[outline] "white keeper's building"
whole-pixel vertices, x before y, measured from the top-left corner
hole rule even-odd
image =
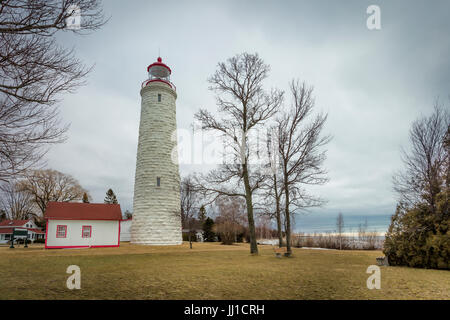
[[[118,247],[120,244],[120,222],[122,218],[120,204],[86,203],[56,202],[49,202],[45,213],[46,225],[46,237],[45,248],[51,249],[56,248],[76,248],[99,247]]]

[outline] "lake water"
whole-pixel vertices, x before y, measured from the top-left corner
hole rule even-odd
[[[298,215],[295,219],[295,232],[312,233],[317,233],[336,232],[336,223],[337,215],[335,216],[315,214],[308,214],[304,215]],[[350,215],[346,216],[344,213],[344,233],[358,232],[359,224],[364,224],[367,218],[367,224],[368,226],[367,231],[373,231],[385,233],[390,225],[391,214],[383,215]]]

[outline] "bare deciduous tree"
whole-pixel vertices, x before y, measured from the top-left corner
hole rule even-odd
[[[308,194],[302,185],[317,185],[327,183],[326,171],[322,168],[326,151],[321,148],[331,140],[331,136],[321,136],[321,132],[327,119],[327,115],[319,114],[314,117],[310,122],[309,119],[315,103],[312,94],[312,88],[307,88],[305,84],[293,80],[290,85],[291,92],[293,97],[293,106],[287,111],[283,112],[281,116],[276,120],[278,132],[278,147],[281,161],[283,186],[285,199],[285,205],[286,243],[288,256],[291,254],[291,216],[299,210],[304,210],[313,207],[321,206],[325,202],[321,198]]]
[[[448,150],[446,150],[445,139],[450,123],[450,113],[441,105],[436,102],[433,114],[428,117],[423,117],[415,121],[410,130],[409,136],[411,147],[409,151],[402,149],[402,160],[405,166],[404,170],[397,173],[393,176],[394,189],[398,194],[401,202],[407,206],[411,206],[424,200],[429,206],[432,213],[436,211],[436,195],[440,192],[442,185],[445,181],[443,176],[448,175],[446,164],[446,158],[448,154]]]
[[[202,108],[196,115],[196,119],[200,121],[203,129],[212,130],[223,135],[228,143],[236,160],[235,163],[221,165],[216,169],[212,171],[198,183],[204,193],[218,197],[224,196],[241,197],[245,198],[247,211],[250,239],[250,252],[254,254],[258,253],[255,231],[253,197],[254,192],[259,189],[264,178],[257,169],[252,166],[250,157],[257,153],[254,145],[248,139],[249,132],[263,124],[276,113],[283,99],[283,93],[276,90],[267,93],[263,88],[263,80],[268,77],[269,67],[257,54],[242,53],[231,58],[226,62],[218,64],[218,69],[213,76],[209,78],[210,89],[217,93],[217,105],[220,116],[218,117]]]
[[[0,188],[0,210],[5,212],[5,219],[19,220],[23,220],[28,219],[35,216],[36,208],[32,196],[28,193],[20,189],[18,185],[17,181],[12,181],[3,184]]]
[[[269,136],[267,140],[267,153],[269,160],[268,166],[270,167],[270,171],[263,183],[262,189],[263,211],[262,209],[263,214],[275,219],[277,227],[277,232],[279,247],[281,248],[283,244],[283,235],[282,200],[284,189],[284,184],[282,180],[282,175],[280,171],[279,160],[278,162],[279,154],[278,145],[276,145],[276,137],[274,137]]]
[[[216,204],[218,208],[218,215],[215,221],[215,232],[219,235],[221,239],[223,244],[232,244],[233,242],[237,242],[237,235],[242,232],[247,222],[245,215],[245,202],[243,198],[229,197],[221,197],[216,200]]]
[[[82,200],[84,192],[89,196],[89,193],[83,188],[81,186],[78,181],[71,176],[62,173],[55,170],[35,170],[28,173],[25,179],[18,182],[18,189],[27,193],[31,196],[33,200],[40,210],[43,216],[49,201],[58,201],[63,202],[78,201]]]
[[[358,229],[358,236],[359,244],[358,249],[374,250],[377,248],[382,247],[382,245],[380,245],[381,240],[378,239],[378,233],[375,231],[369,231],[368,229],[369,227],[367,218],[365,218],[365,220],[364,224],[359,224]]]
[[[49,144],[63,141],[67,126],[61,125],[56,104],[61,94],[74,91],[77,87],[83,84],[83,80],[91,68],[86,68],[74,55],[73,50],[67,50],[58,45],[55,39],[55,32],[66,28],[66,21],[73,13],[72,6],[76,5],[81,10],[83,18],[79,29],[69,29],[73,32],[80,33],[98,29],[105,23],[99,0],[36,0],[32,1],[18,0],[5,0],[0,2],[0,180],[6,181],[12,176],[20,174],[40,161],[48,148]]]
[[[195,224],[195,220],[198,213],[201,207],[200,200],[201,202],[199,192],[195,189],[192,176],[185,176],[181,181],[181,192],[180,196],[181,206],[181,215],[182,227],[188,229],[189,235],[188,234],[190,247],[192,250],[192,232]]]
[[[259,215],[256,220],[256,224],[257,236],[258,239],[271,239],[273,231],[271,227],[272,221],[271,217],[267,215]]]
[[[450,190],[450,126],[449,124],[444,140],[444,154],[445,152],[444,159],[445,159],[444,163],[443,180],[445,180],[446,187]]]

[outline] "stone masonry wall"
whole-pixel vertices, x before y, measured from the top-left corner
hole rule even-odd
[[[131,229],[131,243],[153,245],[177,245],[182,243],[180,208],[180,181],[178,161],[172,162],[172,152],[177,158],[176,141],[172,141],[172,135],[176,128],[176,106],[175,101],[177,96],[174,90],[164,83],[152,82],[141,90],[141,111],[134,191],[134,202],[133,217]],[[160,187],[157,186],[157,177],[160,177]],[[158,94],[161,94],[161,102],[158,102]]]

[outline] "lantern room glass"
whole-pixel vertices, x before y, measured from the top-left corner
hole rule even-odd
[[[156,79],[163,80],[169,82],[170,82],[170,73],[168,69],[166,67],[158,65],[153,65],[155,66],[150,67],[148,74],[149,78],[149,80],[158,80]]]

